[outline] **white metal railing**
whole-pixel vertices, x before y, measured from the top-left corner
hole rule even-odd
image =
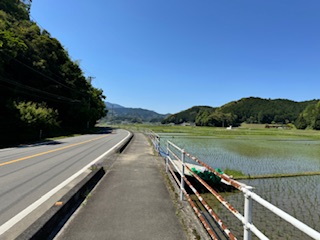
[[[180,175],[180,182],[177,183],[180,185],[180,199],[183,200],[185,192],[185,171],[186,169],[204,185],[234,216],[242,222],[244,229],[243,236],[245,240],[250,240],[253,232],[259,239],[269,239],[258,229],[254,225],[252,221],[252,206],[253,200],[272,212],[312,238],[318,240],[320,240],[320,233],[305,224],[267,201],[252,191],[252,187],[232,179],[228,175],[219,173],[214,169],[190,154],[173,143],[169,141],[166,142],[166,153],[160,145],[160,136],[152,132],[148,132],[147,134],[152,141],[156,150],[165,157],[166,163],[166,172],[168,173],[170,163]],[[243,216],[227,202],[216,192],[198,176],[192,172],[186,163],[186,157],[205,167],[209,171],[210,171],[234,187],[243,192],[244,196],[244,216]],[[176,163],[176,161],[181,163],[181,170]]]

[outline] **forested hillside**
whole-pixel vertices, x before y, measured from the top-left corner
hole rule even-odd
[[[236,126],[244,122],[249,123],[255,123],[266,124],[277,123],[286,124],[290,123],[295,124],[297,128],[302,129],[308,128],[315,129],[320,129],[320,104],[319,100],[313,100],[301,102],[297,102],[285,99],[273,99],[275,100],[250,97],[231,102],[220,107],[221,108],[199,107],[194,107],[176,114],[171,115],[162,122],[165,123],[174,123],[178,124],[184,122],[193,122],[198,126],[219,126],[217,127],[232,125]]]
[[[251,97],[249,98],[244,98],[237,101],[234,101],[222,106],[220,110],[225,113],[231,113],[237,116],[236,121],[240,123],[244,122],[251,123],[283,123],[294,122],[298,116],[308,105],[313,104],[317,102],[317,100],[308,101],[300,102],[295,102],[290,100],[284,99],[266,99]]]
[[[295,122],[296,127],[299,129],[304,129],[309,128],[317,130],[320,130],[320,101],[317,102],[313,104],[311,104],[306,107],[302,113],[300,113],[296,121]]]
[[[38,25],[29,19],[30,1],[0,0],[0,134],[1,138],[0,143],[20,142],[24,140],[36,139],[41,136],[50,136],[62,131],[79,131],[95,124],[97,120],[106,115],[105,105],[103,101],[104,97],[102,90],[94,88],[84,75],[77,62],[72,61],[68,53],[57,39],[51,37],[48,31],[40,29]]]
[[[179,124],[186,122],[192,122],[192,123],[196,122],[196,120],[197,116],[203,112],[214,112],[215,109],[211,107],[207,106],[195,106],[193,107],[175,114],[173,114],[164,119],[162,122],[164,124],[172,123]]]

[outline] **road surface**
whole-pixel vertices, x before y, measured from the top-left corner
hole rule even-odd
[[[118,130],[114,132],[86,135],[58,140],[42,145],[36,145],[7,149],[0,149],[0,235],[5,232],[35,209],[43,202],[69,183],[76,177],[88,169],[94,162],[98,162],[109,153],[117,146],[129,137],[129,132],[124,130]]]

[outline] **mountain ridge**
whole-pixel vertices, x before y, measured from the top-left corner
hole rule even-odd
[[[160,114],[152,110],[145,109],[141,108],[129,108],[118,104],[107,102],[105,102],[108,112],[107,116],[100,121],[105,122],[119,123],[124,122],[136,123],[149,122],[160,122],[165,118],[171,114]]]
[[[320,101],[315,99],[299,102],[287,99],[268,99],[256,97],[248,97],[246,98],[242,98],[238,100],[232,101],[216,108],[207,106],[195,106],[171,115],[162,121],[163,124],[170,124],[168,123],[180,124],[187,122],[194,123],[198,126],[215,126],[238,125],[244,122],[251,123],[261,123],[265,124],[278,123],[294,123],[302,113],[308,106],[313,105]]]
[[[275,99],[255,97],[246,97],[238,100],[232,101],[225,104],[220,107],[202,106],[194,106],[174,114],[159,114],[154,111],[140,108],[127,108],[118,104],[106,102],[108,114],[102,121],[114,123],[139,123],[148,122],[152,123],[173,124],[191,123],[197,126],[211,126],[222,127],[232,125],[237,126],[243,123],[278,124],[290,124],[300,129],[310,128],[315,129],[320,129],[320,100],[316,99],[297,102],[292,100],[279,98]]]

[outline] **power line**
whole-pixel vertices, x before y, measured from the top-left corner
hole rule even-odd
[[[43,26],[42,27],[30,13],[29,16],[33,21],[34,22],[39,26],[42,31],[45,31],[43,30],[47,31],[46,30]]]
[[[26,67],[31,70],[52,81],[68,89],[78,93],[84,96],[86,96],[87,95],[83,93],[64,84],[52,78],[37,70],[24,63],[19,60],[15,58],[13,58],[9,55],[2,51],[0,51],[1,52],[8,57],[17,62],[20,64],[24,65]]]
[[[74,102],[79,102],[81,101],[72,99],[59,95],[54,94],[35,88],[25,85],[19,83],[15,81],[6,78],[1,78],[0,81],[5,82],[18,87],[22,89],[27,90],[25,91],[18,90],[20,91],[18,92],[22,92],[26,94],[31,95],[26,92],[27,91],[35,92],[47,96],[45,97],[41,97],[46,99],[63,101]],[[81,95],[87,97],[88,95],[78,90],[68,86],[45,74],[39,71],[19,60],[15,58],[14,58],[3,51],[1,49],[0,52],[6,56],[10,59],[24,66],[34,72],[42,76],[46,79],[56,83],[61,86]],[[45,29],[29,14],[30,18],[32,18],[38,26],[39,25],[43,32]],[[63,81],[65,81],[54,73],[52,73],[48,68],[48,72],[55,76],[59,79]],[[89,80],[91,84],[92,77],[89,77]],[[13,89],[12,86],[11,89]],[[38,97],[40,97],[39,94]]]
[[[12,57],[1,50],[0,51],[1,52],[9,58],[24,66],[33,71],[39,74],[47,79],[52,81],[70,90],[80,94],[84,96],[88,96],[86,94],[78,90],[68,86],[45,74],[37,70],[30,66],[15,58],[12,58]],[[34,23],[39,26],[42,31],[46,31],[45,28],[38,23],[34,17],[29,14],[29,16],[32,20],[33,18]],[[49,72],[56,77],[61,80],[64,81],[64,79],[63,79],[55,74],[56,73],[51,72],[50,69],[47,69],[48,73]],[[79,66],[80,71],[82,72],[81,68]],[[90,81],[92,79],[91,77]]]
[[[30,17],[33,21],[35,23],[39,26],[42,31],[48,31],[33,17],[30,13],[29,15]],[[89,72],[91,71],[89,71],[83,67],[80,68],[81,71],[84,70],[83,74],[87,73],[85,74],[87,75],[93,75]],[[60,77],[56,75],[49,70],[52,74],[59,78],[60,78]],[[49,31],[48,33],[50,34]]]
[[[77,103],[82,102],[79,100],[77,100],[69,98],[59,95],[51,93],[35,88],[25,85],[24,85],[20,83],[6,78],[0,77],[0,81],[5,82],[23,89],[26,90],[38,93],[43,94],[47,97],[43,97],[42,95],[43,98],[50,97],[46,99],[48,99],[52,100],[52,99],[66,102]],[[21,91],[19,91],[27,94],[28,94],[27,92]],[[18,89],[13,89],[16,90]],[[33,94],[32,96],[34,96]],[[39,98],[39,95],[38,96]]]
[[[5,88],[10,89],[12,91],[22,93],[22,94],[30,96],[35,97],[46,100],[48,100],[56,102],[64,102],[65,104],[65,101],[59,100],[55,98],[53,98],[46,96],[42,96],[34,93],[28,92],[24,90],[11,86],[5,85],[0,83],[0,87],[1,86]]]
[[[32,19],[34,23],[35,23],[39,26],[42,31],[46,31],[50,34],[36,19],[30,14],[29,13],[30,19]],[[92,73],[82,66],[81,69],[82,71],[83,69],[85,74],[86,72],[86,75],[92,75]]]

